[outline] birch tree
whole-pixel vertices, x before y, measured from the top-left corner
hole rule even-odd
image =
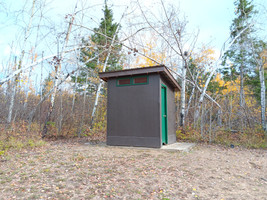
[[[65,50],[67,46],[71,32],[73,23],[75,18],[77,6],[79,0],[77,0],[74,10],[74,11],[71,16],[68,26],[66,34],[62,48],[60,54],[58,57],[54,57],[53,61],[55,66],[55,71],[54,86],[55,84],[54,90],[51,96],[51,101],[49,106],[48,111],[45,122],[44,127],[42,133],[42,137],[43,139],[46,135],[48,130],[47,123],[50,119],[54,108],[55,99],[58,87],[59,79],[61,72],[61,67],[62,61],[64,57]]]
[[[267,130],[266,111],[266,86],[265,84],[266,80],[264,68],[266,66],[267,60],[267,49],[266,51],[267,44],[262,41],[258,41],[260,42],[252,42],[251,44],[253,51],[254,63],[256,64],[259,77],[260,85],[260,95],[261,115],[261,124],[262,128],[266,133],[267,135]]]
[[[223,57],[225,53],[236,41],[249,27],[248,25],[247,27],[246,27],[236,34],[236,36],[232,39],[229,38],[229,40],[225,42],[222,49],[220,53],[220,56],[215,63],[211,70],[203,88],[201,92],[201,93],[196,110],[195,115],[195,117],[196,121],[199,117],[199,112],[203,101],[209,84],[216,71],[221,67],[221,64],[223,60]],[[218,111],[221,112],[221,109]]]
[[[264,69],[264,64],[265,64],[267,55],[264,55],[264,62],[263,61],[261,65],[259,65],[259,74],[261,86],[261,124],[264,131],[265,131],[265,135],[267,136],[267,129],[266,112],[266,92],[265,94],[266,88],[265,82]]]
[[[26,43],[29,37],[30,31],[32,27],[32,22],[34,17],[35,11],[35,6],[36,0],[33,0],[32,3],[31,12],[27,27],[25,29],[24,37],[22,45],[22,51],[21,51],[18,63],[18,66],[16,62],[15,65],[15,70],[20,70],[22,67],[22,65],[26,49],[25,51],[25,49]],[[14,105],[15,97],[17,86],[17,84],[20,79],[20,74],[18,73],[15,78],[14,80],[14,84],[13,89],[11,93],[11,96],[9,109],[8,113],[7,122],[9,124],[11,123],[13,110]]]
[[[173,53],[171,54],[175,54],[175,59],[180,60],[180,62],[176,62],[176,66],[175,67],[178,72],[179,69],[181,76],[181,83],[180,114],[180,126],[183,127],[184,125],[186,101],[185,98],[185,93],[187,72],[190,74],[188,71],[188,60],[193,49],[196,41],[196,35],[188,34],[186,30],[187,23],[186,19],[182,17],[176,15],[181,11],[173,9],[175,8],[173,7],[169,9],[171,10],[167,10],[163,1],[161,0],[160,3],[163,16],[160,16],[162,20],[159,20],[155,22],[153,21],[147,16],[149,12],[144,11],[139,1],[138,2],[139,8],[145,21],[148,25],[155,33],[157,35],[162,39]],[[182,63],[179,68],[178,63]],[[157,19],[156,15],[154,18]]]

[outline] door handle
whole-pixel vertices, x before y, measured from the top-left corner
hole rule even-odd
[[[163,117],[168,117],[165,115],[163,115]]]

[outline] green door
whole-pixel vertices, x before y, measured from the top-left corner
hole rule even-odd
[[[166,144],[168,143],[167,130],[167,95],[166,86],[162,85],[161,88],[161,103],[162,119],[162,144]]]

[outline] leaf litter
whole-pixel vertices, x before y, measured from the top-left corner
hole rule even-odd
[[[180,152],[173,152],[156,149],[151,149],[116,147],[108,147],[104,145],[86,145],[82,143],[60,142],[49,142],[45,147],[37,148],[23,152],[10,152],[6,161],[0,163],[0,199],[128,199],[234,199],[264,200],[267,196],[267,151],[236,148],[229,148],[213,145],[198,145],[188,153]]]

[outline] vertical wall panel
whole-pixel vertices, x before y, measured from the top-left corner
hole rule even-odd
[[[158,87],[160,78],[158,74],[149,74],[149,84],[144,85],[140,85],[122,86],[120,87],[116,86],[116,79],[114,78],[108,80],[108,112],[107,116],[108,120],[107,131],[107,144],[110,145],[144,146],[151,147],[160,147],[160,113],[159,108],[160,110],[159,93],[159,89]]]

